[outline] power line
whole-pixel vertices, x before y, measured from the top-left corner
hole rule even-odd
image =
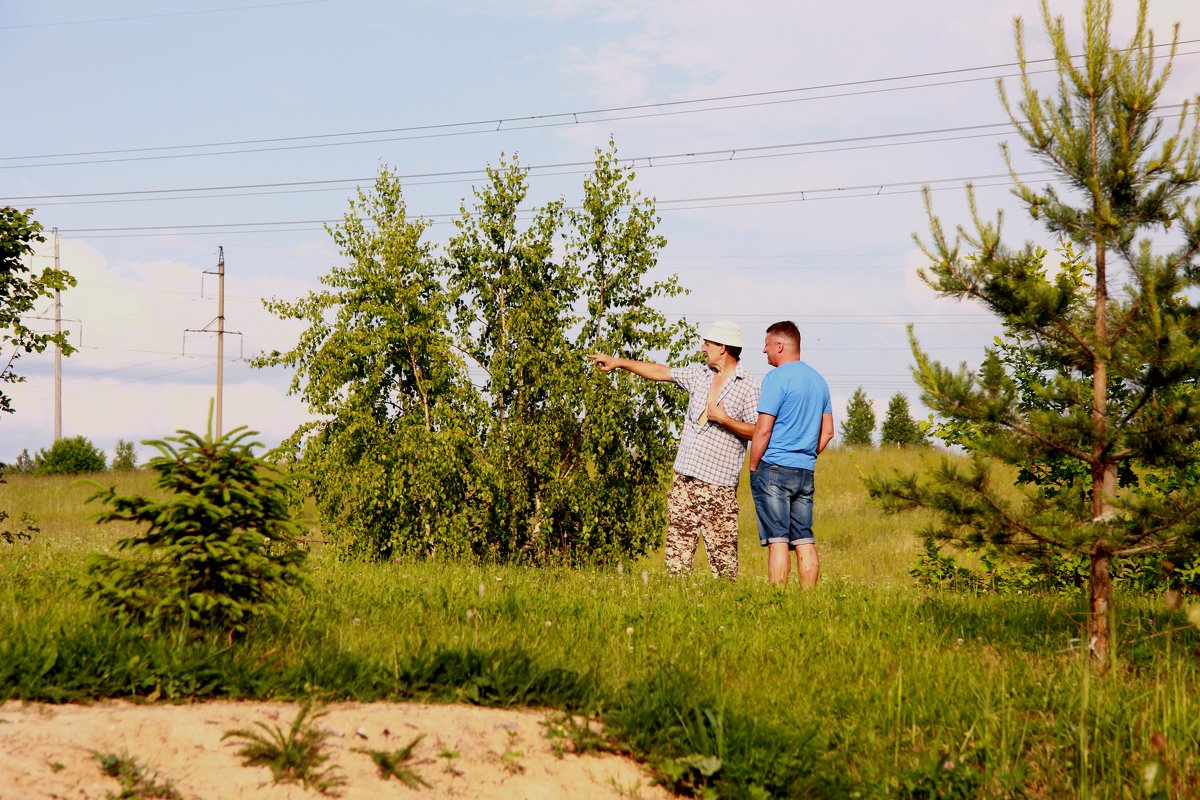
[[[105,390],[138,383],[148,383],[157,379],[210,368],[207,363],[168,372],[128,380],[101,387],[90,387],[86,389],[82,389],[68,394],[75,395],[86,393],[93,393]],[[35,400],[41,398],[34,396]]]
[[[1013,132],[1009,122],[1000,122],[797,142],[740,146],[619,158],[617,162],[636,169],[687,166],[780,157],[786,157],[920,144],[938,143],[1001,135]],[[147,199],[163,199],[162,195],[206,192],[188,197],[167,199],[207,199],[258,195],[263,193],[244,191],[256,189],[280,189],[301,191],[299,187],[325,187],[329,190],[343,189],[373,182],[377,176],[349,178],[113,191],[45,194],[2,197],[7,202],[65,199],[69,202],[51,202],[38,204],[45,206],[86,204],[83,198],[109,198],[87,202],[135,202]],[[399,174],[395,177],[410,186],[446,182],[460,182],[481,177],[487,172],[477,168]],[[566,168],[591,168],[594,163],[592,159],[521,166],[523,171],[533,177],[587,173],[587,169],[576,172],[547,172]],[[776,151],[873,141],[877,143],[843,148],[801,149],[794,153]],[[913,138],[938,134],[985,130],[991,132],[923,139]],[[811,192],[840,191],[846,187],[810,190]],[[1052,170],[1039,170],[1018,174],[1025,175],[1044,174]],[[1158,107],[1162,109],[1182,108],[1183,104],[1171,104]],[[952,181],[957,179],[943,178],[923,182],[928,183]],[[454,178],[452,181],[422,181],[431,178]],[[287,194],[291,191],[268,192],[268,194]],[[904,142],[879,140],[911,139]]]
[[[578,116],[594,115],[752,98],[901,80],[940,75],[1015,66],[1017,61],[1005,64],[956,69],[945,71],[777,90],[771,90],[684,100],[522,116],[516,116],[346,132],[290,136],[161,146],[0,157],[0,161],[70,158],[100,155],[118,155],[216,147],[227,147],[387,134],[487,126],[489,132],[504,130],[503,125],[554,119],[571,120],[560,124],[578,124]]]
[[[164,358],[159,358],[150,360],[92,372],[76,373],[62,380],[64,384],[96,377],[117,372],[136,369],[151,365],[179,359],[180,355],[176,355]],[[41,389],[44,384],[31,382],[26,385],[31,389]],[[38,374],[33,370],[25,372],[27,376]]]
[[[910,138],[947,133],[987,130],[1005,132],[1011,131],[1011,123],[1000,122],[868,135],[762,145],[750,145],[619,158],[617,162],[636,169],[643,165],[647,168],[690,165],[694,163],[714,163],[700,160],[721,156],[714,161],[725,162],[752,158],[759,154],[775,151],[817,147],[828,145]],[[352,178],[154,189],[12,196],[4,197],[5,202],[25,202],[46,199],[117,198],[145,195],[154,196],[192,192],[219,192],[257,189],[326,186],[333,188],[348,188],[353,185],[373,182],[377,176]],[[486,175],[486,170],[476,168],[399,174],[394,177],[402,181],[413,181],[430,178],[474,179]],[[553,169],[594,167],[594,159],[522,166],[521,170],[532,176]],[[201,199],[239,195],[204,194],[188,199]],[[959,137],[943,137],[931,141],[942,142]],[[803,155],[811,153],[807,151],[782,155]],[[927,140],[918,140],[906,144],[922,144]],[[885,142],[877,146],[887,146],[891,142]],[[69,203],[50,203],[54,205],[65,205]]]
[[[952,69],[906,75],[692,99],[523,116],[504,117],[462,122],[441,123],[349,132],[305,135],[191,144],[1,157],[0,161],[30,161],[40,159],[71,158],[98,155],[116,155],[252,145],[409,133],[414,135],[348,141],[311,143],[206,152],[180,153],[11,165],[0,165],[0,169],[78,165],[242,154],[353,145],[480,134],[490,134],[502,131],[537,129],[730,110],[866,94],[900,91],[1019,76],[1020,73],[930,83],[827,95],[770,100],[678,110],[681,107],[891,82],[1019,66],[1019,61],[1000,64]],[[1054,58],[1030,59],[1027,64],[1053,62]],[[1176,57],[1196,54],[1200,51],[1176,52]],[[1192,39],[1177,44],[1200,44],[1200,39]],[[633,113],[655,108],[665,110],[649,113]],[[1036,75],[1053,71],[1043,70],[1026,73]]]
[[[882,191],[887,188],[921,186],[940,181],[969,181],[975,179],[969,177],[952,179],[935,179],[927,183],[912,181],[862,185],[875,191],[865,194],[846,194],[847,190],[832,188],[794,190],[656,200],[656,209],[663,212],[709,208],[720,208],[759,204],[803,202],[860,197],[889,196],[919,192],[923,189]],[[204,233],[229,232],[269,233],[284,230],[313,230],[313,228],[279,228],[294,225],[317,226],[337,225],[342,219],[316,219],[227,223],[217,223],[81,228],[60,228],[60,232],[76,234],[125,234],[127,238],[134,238],[133,231],[154,231],[154,234],[136,234],[136,236],[161,235],[165,231]],[[411,217],[415,220],[428,220],[433,225],[459,218],[460,212],[442,212]],[[983,183],[976,187],[988,187],[1008,184]],[[702,206],[680,206],[684,203],[706,203]],[[930,191],[960,188],[956,185]],[[568,206],[565,210],[578,210],[577,206]],[[115,237],[91,236],[90,238],[117,238]]]

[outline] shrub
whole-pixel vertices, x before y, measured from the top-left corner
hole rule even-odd
[[[284,484],[272,476],[274,468],[252,455],[252,445],[244,441],[255,433],[239,428],[214,440],[210,424],[207,436],[179,430],[179,436],[149,443],[163,454],[150,460],[148,467],[159,474],[155,486],[173,496],[165,500],[117,495],[111,486],[92,495],[109,507],[98,516],[100,522],[123,520],[148,524],[145,533],[118,541],[121,550],[139,549],[145,558],[124,558],[98,554],[91,557],[82,587],[123,619],[160,628],[175,626],[206,628],[244,634],[248,620],[273,609],[284,589],[303,582],[306,552],[295,544],[299,526],[289,518],[289,494]]]
[[[44,475],[92,473],[105,471],[106,467],[106,459],[104,453],[93,445],[84,435],[59,439],[48,449],[39,451],[34,458],[32,473]]]
[[[119,438],[115,447],[113,460],[111,466],[112,471],[131,471],[137,468],[137,455],[135,451],[133,442]]]

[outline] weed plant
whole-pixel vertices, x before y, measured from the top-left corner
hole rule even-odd
[[[315,723],[324,713],[316,710],[311,702],[307,702],[301,707],[286,733],[280,726],[271,726],[261,722],[255,723],[257,729],[237,729],[226,732],[221,738],[240,740],[241,746],[237,752],[246,766],[265,766],[271,770],[275,782],[298,783],[307,788],[313,788],[324,794],[336,795],[339,787],[346,783],[335,767],[323,767],[330,757],[323,750],[329,732],[316,727]]]
[[[93,752],[103,773],[118,780],[121,786],[120,793],[108,793],[107,800],[183,800],[183,796],[176,790],[171,782],[163,780],[128,755]]]
[[[376,765],[380,778],[384,780],[395,778],[408,787],[414,789],[432,786],[408,763],[413,757],[413,751],[417,744],[424,738],[424,734],[420,734],[404,747],[395,751],[384,751],[360,748],[356,750],[369,756]]]
[[[830,450],[821,460],[816,503],[823,578],[812,593],[769,586],[748,503],[743,505],[741,576],[736,582],[712,580],[702,563],[693,578],[668,579],[659,554],[607,572],[434,562],[355,563],[334,560],[319,548],[312,553],[313,579],[272,618],[249,627],[245,637],[154,635],[124,626],[69,586],[90,552],[113,540],[80,517],[52,526],[28,543],[0,544],[0,696],[59,702],[113,696],[191,700],[209,698],[436,701],[542,707],[604,721],[604,741],[649,763],[661,780],[680,791],[724,797],[1196,797],[1200,786],[1200,633],[1157,595],[1120,596],[1118,668],[1104,678],[1092,674],[1081,641],[1086,605],[1078,595],[949,593],[916,586],[908,573],[920,552],[917,517],[888,518],[867,502],[858,473],[911,465],[921,453]],[[53,516],[27,507],[42,523]]]

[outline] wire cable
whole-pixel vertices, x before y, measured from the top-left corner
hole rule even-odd
[[[44,159],[80,158],[85,156],[148,153],[292,142],[310,143],[191,153],[133,156],[104,159],[62,161],[15,165],[0,165],[0,169],[78,165],[239,154],[445,137],[598,123],[757,107],[855,95],[907,90],[1020,76],[1019,73],[825,95],[759,101],[699,108],[683,107],[868,85],[1020,66],[1018,61],[1000,64],[959,68],[905,75],[709,97],[533,115],[344,132],[190,144],[0,157],[0,161],[30,161]],[[321,140],[403,133],[413,135],[331,142]],[[1027,60],[1026,65],[1053,62],[1053,58]],[[1175,44],[1200,44],[1200,39],[1189,39]],[[1176,56],[1195,55],[1199,51],[1176,52]],[[638,113],[649,109],[671,109],[650,113]],[[1054,70],[1035,71],[1026,74],[1043,74]]]

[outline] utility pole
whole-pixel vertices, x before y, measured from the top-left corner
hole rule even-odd
[[[225,318],[224,313],[224,289],[225,267],[223,252],[223,246],[218,246],[218,274],[217,361],[216,414],[215,431],[216,437],[220,437],[222,433],[223,384],[223,342]]]
[[[223,412],[224,335],[228,334],[242,336],[240,331],[226,331],[225,326],[224,302],[225,296],[224,289],[225,265],[223,247],[218,246],[218,262],[216,271],[204,271],[204,275],[216,274],[218,278],[218,316],[202,329],[184,329],[182,354],[187,356],[187,333],[213,333],[212,324],[216,321],[217,347],[217,362],[215,408],[215,437],[221,437],[223,429],[222,420]],[[201,297],[205,296],[202,277],[201,288]]]
[[[59,441],[62,437],[62,347],[56,340],[54,355],[55,378],[54,383],[54,442]],[[61,322],[61,300],[60,291],[56,288],[54,309],[55,335],[60,336],[62,331]],[[57,273],[60,267],[59,259],[60,257],[58,228],[53,229],[54,237],[54,267]]]

